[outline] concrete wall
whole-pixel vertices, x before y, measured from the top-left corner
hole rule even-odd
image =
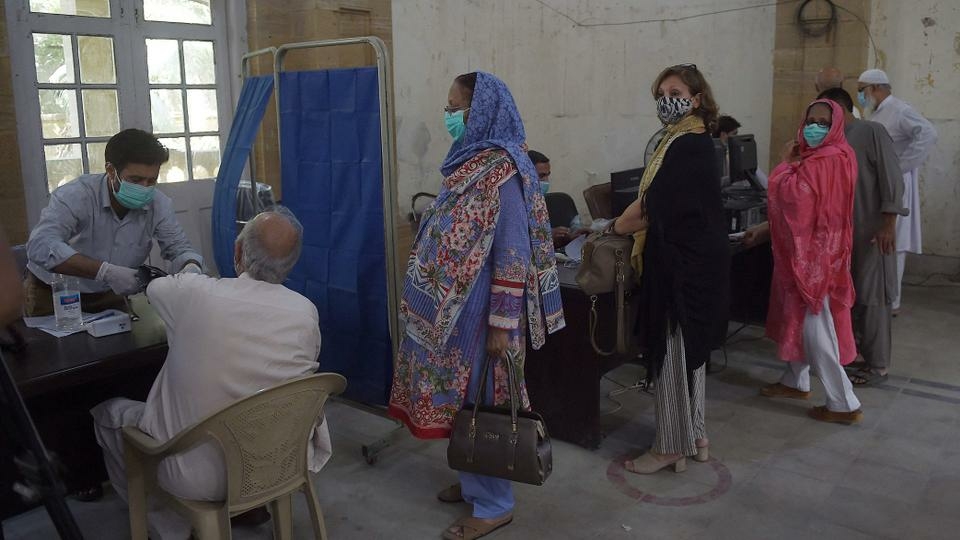
[[[770,124],[775,8],[766,7],[676,21],[613,26],[582,27],[534,0],[489,0],[481,2],[434,0],[394,0],[393,24],[400,191],[400,204],[407,204],[414,191],[437,191],[441,178],[437,170],[451,142],[444,128],[442,111],[452,79],[458,74],[481,69],[497,74],[511,87],[526,125],[528,144],[551,157],[553,172],[551,190],[572,193],[586,216],[581,194],[588,185],[609,181],[609,172],[641,166],[645,142],[660,127],[649,88],[661,67],[686,62],[696,63],[706,74],[722,110],[740,119],[742,133],[754,132],[760,141],[760,163],[766,163]],[[550,0],[547,4],[577,21],[595,23],[682,17],[742,6],[750,2],[699,0],[641,2],[622,0]]]
[[[936,271],[960,274],[960,173],[960,58],[960,2],[941,0],[874,0],[871,28],[879,50],[877,65],[886,70],[891,80],[894,94],[910,103],[934,124],[939,133],[939,141],[921,171],[923,246],[927,261],[911,261],[907,267],[908,272],[921,275]],[[871,54],[871,66],[875,58]]]

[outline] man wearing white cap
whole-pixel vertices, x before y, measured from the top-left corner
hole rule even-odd
[[[899,216],[896,227],[896,243],[898,274],[897,285],[892,307],[895,316],[900,309],[901,289],[906,253],[921,253],[920,196],[918,182],[919,170],[937,139],[937,133],[932,124],[907,103],[893,96],[887,74],[878,68],[862,72],[858,80],[858,101],[869,119],[883,125],[891,136],[904,178],[904,205],[909,211],[909,216]]]

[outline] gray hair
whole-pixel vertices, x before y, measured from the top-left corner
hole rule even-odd
[[[255,279],[270,283],[279,284],[283,283],[298,260],[302,250],[303,228],[301,224],[291,211],[285,207],[277,205],[259,214],[246,224],[236,239],[236,243],[242,246],[242,263],[244,271],[248,273]],[[297,237],[295,247],[286,256],[276,257],[269,254],[262,241],[257,218],[266,214],[273,214],[284,217],[295,230]]]

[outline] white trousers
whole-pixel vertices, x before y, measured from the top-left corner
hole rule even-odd
[[[859,409],[861,405],[854,393],[852,385],[840,363],[839,344],[827,297],[824,301],[824,306],[820,313],[815,315],[808,310],[804,318],[803,333],[804,361],[787,362],[787,367],[780,381],[783,385],[806,392],[810,392],[810,372],[812,367],[815,375],[819,377],[824,387],[826,395],[826,406],[832,412],[851,412]]]
[[[895,295],[892,301],[892,310],[899,310],[901,303],[901,298],[902,282],[904,274],[906,254],[908,252],[902,251],[896,252],[897,276]]]
[[[127,498],[127,489],[122,430],[123,426],[137,426],[143,414],[145,403],[121,398],[117,398],[105,402],[92,409],[96,439],[103,450],[105,464],[109,478],[117,494],[126,502]],[[147,517],[149,537],[161,540],[186,540],[191,535],[191,526],[188,520],[172,510],[162,505],[153,497],[149,497]]]

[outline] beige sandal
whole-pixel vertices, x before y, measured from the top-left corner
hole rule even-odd
[[[445,503],[457,503],[464,502],[462,494],[461,483],[456,483],[441,491],[437,495],[437,499]]]
[[[489,534],[500,528],[504,527],[512,522],[512,514],[510,514],[492,523],[473,517],[464,517],[454,523],[444,531],[443,538],[447,540],[473,540],[480,538]],[[459,534],[450,530],[450,529],[460,528]]]

